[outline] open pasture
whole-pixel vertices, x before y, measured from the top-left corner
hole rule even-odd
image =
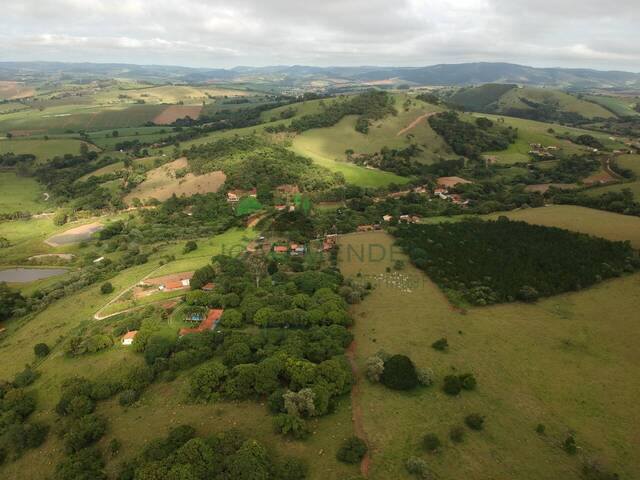
[[[471,480],[493,478],[544,480],[555,478],[579,480],[582,462],[596,459],[622,478],[632,478],[640,468],[640,446],[635,427],[640,411],[635,399],[640,393],[640,386],[634,380],[640,361],[636,346],[639,339],[634,314],[640,307],[639,274],[606,282],[586,291],[548,298],[535,304],[516,303],[458,311],[449,304],[441,291],[421,272],[408,264],[400,271],[393,271],[394,261],[407,258],[392,250],[393,239],[383,232],[345,235],[341,238],[340,267],[345,276],[353,278],[360,272],[362,281],[372,281],[375,290],[353,309],[357,362],[364,371],[366,359],[380,350],[408,355],[419,368],[432,368],[436,380],[433,386],[406,393],[394,391],[360,378],[364,429],[372,447],[370,480],[411,479],[403,464],[409,456],[422,457],[437,478],[465,478]],[[478,381],[477,389],[452,397],[441,391],[444,375],[472,372]],[[438,454],[425,454],[420,442],[426,433],[436,433],[443,445]],[[464,417],[472,412],[485,416],[485,428],[479,433],[464,427]],[[580,452],[574,457],[563,452],[561,444],[571,431],[575,436]],[[375,245],[375,254],[361,261],[357,255],[347,255],[349,244],[355,252]],[[461,444],[448,439],[451,427],[461,426],[466,430]],[[448,338],[449,350],[441,353],[430,347],[433,342],[444,337]],[[543,436],[534,431],[539,423],[547,427]]]
[[[555,134],[574,136],[589,134],[601,141],[608,148],[613,149],[623,147],[620,143],[609,139],[609,135],[591,131],[549,123],[535,121],[497,115],[481,114],[472,114],[477,117],[483,116],[495,121],[503,118],[505,126],[511,126],[518,129],[518,139],[505,150],[493,152],[486,152],[486,155],[496,158],[498,162],[505,163],[530,162],[528,153],[531,149],[530,143],[539,143],[545,146],[558,146],[565,154],[578,154],[586,151],[586,147],[575,144],[569,140],[555,138]]]
[[[197,119],[201,113],[202,107],[201,105],[192,106],[178,105],[172,105],[167,107],[154,118],[153,122],[158,125],[167,125],[172,123],[179,119],[187,118],[188,117],[192,119]]]
[[[145,86],[138,84],[126,89],[114,89],[95,94],[95,101],[99,103],[130,103],[142,101],[148,104],[177,104],[181,102],[186,105],[200,105],[204,102],[211,101],[212,98],[225,97],[239,97],[251,95],[251,93],[246,91],[223,88],[212,86],[170,85],[150,86]]]
[[[35,94],[35,90],[33,87],[25,85],[23,82],[11,81],[0,81],[0,99],[7,99],[9,100],[22,98],[29,97]]]
[[[587,118],[608,118],[616,116],[613,113],[597,103],[590,102],[573,95],[557,90],[529,87],[523,87],[510,90],[499,98],[497,104],[500,111],[505,111],[510,108],[525,109],[531,108],[521,100],[523,98],[536,103],[547,104],[556,104],[561,111],[577,113]]]
[[[640,115],[638,111],[633,108],[637,101],[630,97],[599,95],[589,95],[585,96],[587,100],[598,104],[610,111],[619,116],[635,116]]]
[[[534,224],[556,227],[588,234],[616,241],[630,241],[635,248],[640,248],[640,218],[636,217],[623,215],[605,211],[570,205],[554,205],[550,206],[517,210],[509,212],[497,212],[484,217],[492,220],[504,215],[513,220],[519,220]]]
[[[51,134],[73,132],[81,130],[89,131],[94,130],[115,129],[129,127],[140,127],[152,121],[166,106],[158,105],[128,105],[106,106],[84,105],[65,105],[42,109],[32,109],[0,116],[0,131],[33,131],[39,134],[47,133]]]
[[[135,198],[142,200],[146,200],[152,198],[162,201],[166,200],[174,194],[177,196],[185,195],[190,196],[197,193],[203,193],[216,192],[224,182],[226,178],[223,172],[212,172],[202,175],[197,176],[191,173],[187,173],[180,177],[175,173],[189,167],[185,158],[181,158],[170,163],[154,169],[148,172],[146,180],[140,184],[125,197],[125,201],[130,202]]]
[[[19,176],[13,171],[0,171],[0,214],[5,213],[10,213],[18,211],[25,212],[37,213],[47,208],[48,204],[44,201],[43,190],[40,184],[32,178]]]
[[[43,162],[49,159],[67,154],[79,154],[83,141],[77,139],[67,138],[62,139],[56,138],[52,138],[47,140],[41,139],[22,138],[4,139],[0,139],[0,154],[8,153],[21,154],[31,154],[35,155],[37,160]],[[92,150],[94,146],[88,145]]]

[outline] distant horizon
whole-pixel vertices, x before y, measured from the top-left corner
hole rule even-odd
[[[607,71],[637,71],[640,67],[640,9],[636,0],[605,2],[598,0],[397,0],[328,0],[302,3],[292,0],[184,0],[178,3],[167,0],[122,0],[116,3],[106,0],[23,0],[4,4],[0,20],[0,59],[23,61],[52,58],[67,62],[95,62],[167,65],[190,65],[196,68],[228,68],[232,65],[272,66],[281,65],[351,66],[358,65],[416,66],[475,62],[479,59],[547,68],[584,68]]]
[[[148,63],[128,61],[102,61],[80,60],[8,60],[0,59],[0,64],[27,64],[31,63],[40,64],[95,65],[118,65],[148,67],[181,68],[199,70],[233,70],[243,68],[259,69],[303,67],[323,69],[342,68],[405,69],[415,69],[441,66],[484,64],[496,65],[500,64],[517,66],[536,69],[583,70],[588,70],[602,72],[616,72],[636,74],[640,74],[640,70],[629,70],[613,68],[608,69],[585,66],[562,66],[558,65],[540,66],[521,62],[481,60],[469,61],[428,63],[411,65],[391,64],[333,64],[323,65],[308,63],[278,63],[261,65],[245,64],[236,64],[232,66],[202,66],[190,64],[166,63]]]

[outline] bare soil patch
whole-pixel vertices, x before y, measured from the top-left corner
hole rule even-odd
[[[187,159],[183,157],[172,162],[152,170],[148,172],[146,180],[139,185],[125,197],[125,202],[130,203],[134,197],[144,201],[153,198],[163,201],[171,197],[174,193],[178,196],[190,196],[199,193],[205,193],[216,192],[222,185],[226,179],[226,175],[220,171],[212,172],[197,176],[191,173],[188,173],[179,179],[176,173],[180,170],[188,167]]]
[[[165,125],[170,124],[179,119],[186,118],[187,116],[193,119],[197,119],[201,112],[202,106],[198,105],[194,106],[180,105],[173,105],[169,106],[154,118],[153,123],[160,125]]]
[[[12,81],[0,81],[0,98],[5,99],[14,99],[23,98],[31,96],[35,94],[35,89],[31,87],[25,85],[24,83]]]
[[[414,128],[422,121],[433,115],[434,115],[435,112],[430,112],[419,116],[415,119],[406,127],[399,131],[399,132],[395,135],[400,136],[406,133]]]
[[[582,182],[587,185],[602,184],[612,183],[618,181],[618,179],[612,176],[609,172],[605,170],[600,171],[595,173],[587,177]]]
[[[46,240],[45,243],[54,247],[80,242],[80,241],[89,239],[93,233],[97,232],[103,229],[105,227],[99,222],[95,222],[90,224],[79,226],[53,236]]]

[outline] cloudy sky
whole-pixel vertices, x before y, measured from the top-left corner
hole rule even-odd
[[[640,0],[248,0],[3,0],[0,22],[0,61],[39,60],[150,63],[208,67],[259,66],[279,64],[332,65],[373,65],[416,66],[473,61],[507,61],[536,66],[586,67],[640,71]]]

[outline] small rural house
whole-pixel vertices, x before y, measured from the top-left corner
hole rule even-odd
[[[138,332],[138,331],[133,330],[135,331],[130,331],[125,334],[122,338],[121,343],[125,346],[131,346]]]

